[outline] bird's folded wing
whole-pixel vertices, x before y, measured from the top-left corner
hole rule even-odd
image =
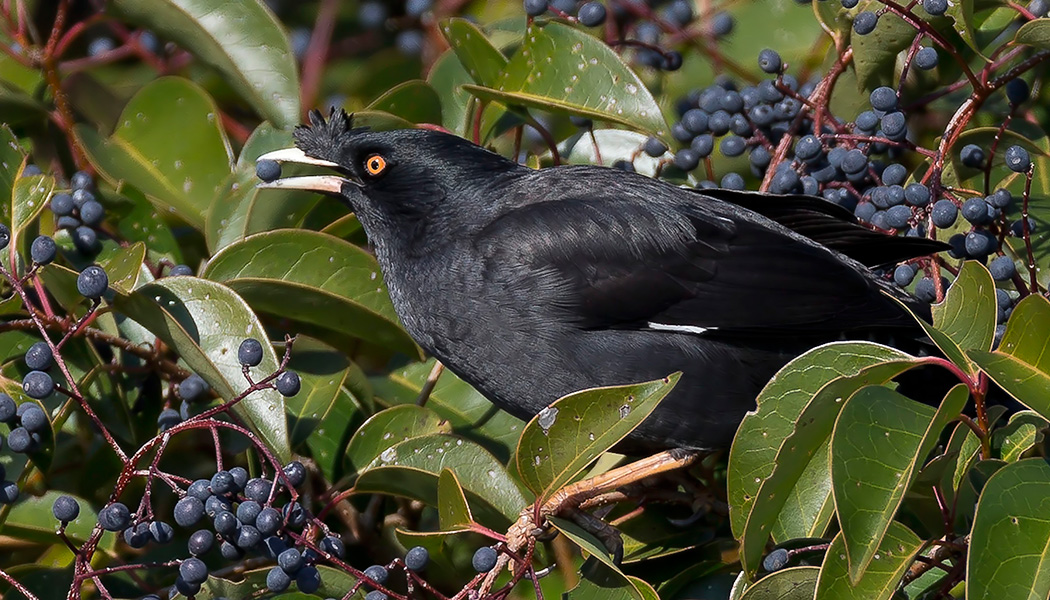
[[[679,204],[589,198],[536,203],[513,210],[490,224],[478,239],[478,248],[484,259],[486,281],[520,302],[549,305],[585,328],[667,328],[792,334],[802,332],[815,333],[907,324],[909,320],[871,277],[858,270],[859,266],[756,215],[740,216],[687,201]]]

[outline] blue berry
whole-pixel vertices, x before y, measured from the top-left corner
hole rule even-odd
[[[988,221],[988,205],[983,198],[971,198],[964,203],[962,207],[962,214],[965,219],[972,224],[977,225],[982,225]]]
[[[74,205],[78,210],[88,201],[97,201],[95,195],[88,189],[81,188],[83,189],[75,189],[72,194]]]
[[[281,373],[276,380],[276,388],[283,396],[290,397],[294,396],[300,391],[301,385],[300,378],[296,372],[288,370]]]
[[[402,55],[410,57],[420,55],[424,47],[425,41],[422,31],[415,29],[407,29],[398,33],[395,39],[395,45]]]
[[[927,13],[934,16],[939,16],[944,14],[948,8],[948,4],[947,0],[923,0],[922,5]]]
[[[149,543],[150,539],[148,523],[142,522],[127,528],[123,530],[122,536],[126,544],[133,548],[143,548]]]
[[[87,255],[92,255],[98,252],[99,246],[97,234],[93,228],[85,226],[76,226],[72,235],[73,243],[76,249],[81,253]]]
[[[85,189],[90,190],[94,185],[94,179],[90,174],[84,171],[76,171],[70,179],[71,188],[75,190],[80,189]]]
[[[881,124],[883,132],[886,138],[896,141],[901,141],[905,139],[907,135],[907,128],[906,119],[903,113],[898,112],[894,112],[885,115],[881,120]]]
[[[10,424],[14,422],[17,414],[17,406],[12,397],[5,393],[0,393],[0,422]]]
[[[960,159],[963,165],[972,168],[983,168],[986,158],[984,150],[979,146],[975,144],[968,144],[962,148],[960,155]]]
[[[851,174],[863,173],[868,167],[868,158],[860,149],[854,149],[848,151],[842,159],[841,168],[844,173]]]
[[[743,178],[739,173],[731,172],[722,177],[719,187],[726,189],[737,190],[745,190],[745,182]]]
[[[859,3],[859,0],[841,0],[841,4],[843,8],[849,10],[856,7]]]
[[[896,229],[902,229],[908,226],[909,221],[912,215],[911,209],[908,206],[898,205],[889,208],[886,212],[886,224],[890,227]]]
[[[788,564],[789,558],[789,554],[787,550],[783,549],[775,549],[764,558],[762,564],[764,570],[771,573],[782,569]]]
[[[770,74],[775,74],[780,72],[782,67],[782,60],[780,55],[776,51],[767,48],[760,51],[758,62],[759,68],[763,71]]]
[[[41,235],[32,242],[30,250],[30,255],[33,262],[42,265],[50,264],[55,258],[57,251],[57,247],[53,239],[47,236]]]
[[[1022,237],[1024,234],[1024,227],[1026,223],[1021,220],[1017,220],[1011,224],[1011,234],[1017,237]],[[1036,223],[1034,219],[1029,216],[1026,221],[1027,223],[1029,233],[1036,231]]]
[[[732,157],[740,156],[744,151],[746,147],[746,143],[744,139],[735,135],[728,135],[722,139],[720,146],[723,156]]]
[[[197,374],[192,374],[178,384],[178,390],[179,397],[189,402],[193,402],[206,399],[205,393],[209,388],[208,384]]]
[[[372,30],[381,28],[387,20],[388,14],[387,8],[382,2],[374,1],[361,3],[358,10],[358,19],[362,27],[366,29]]]
[[[291,579],[287,573],[279,567],[274,567],[267,573],[266,584],[269,591],[277,593],[287,590],[291,583]]]
[[[200,556],[205,554],[210,551],[214,544],[215,540],[214,534],[204,529],[196,531],[190,535],[187,544],[187,548],[189,553],[194,556]]]
[[[130,522],[131,516],[127,506],[119,502],[115,502],[108,505],[98,512],[98,522],[106,530],[115,532],[120,531],[126,528]]]
[[[985,198],[989,205],[999,209],[1006,209],[1013,203],[1013,195],[1007,189],[998,189],[990,195]]]
[[[214,495],[224,495],[233,492],[235,487],[232,475],[228,471],[220,470],[213,475],[210,481],[210,487]]]
[[[11,481],[4,480],[0,482],[0,505],[9,505],[15,503],[19,496],[19,490],[16,484]]]
[[[857,116],[855,123],[857,129],[864,133],[874,133],[879,123],[879,117],[874,111],[864,111]]]
[[[279,511],[271,507],[266,507],[261,510],[256,520],[255,527],[264,535],[272,535],[278,531],[283,521],[281,514]]]
[[[917,272],[917,268],[911,264],[901,264],[895,268],[893,275],[894,282],[902,288],[910,285]]]
[[[1006,149],[1004,156],[1004,160],[1007,167],[1013,171],[1020,173],[1026,172],[1031,164],[1030,157],[1026,149],[1018,145],[1012,145]]]
[[[910,183],[905,189],[905,199],[908,204],[912,206],[919,207],[926,206],[929,202],[931,198],[931,193],[929,189],[926,185],[919,183]]]
[[[890,112],[896,109],[898,104],[898,99],[896,91],[892,88],[884,86],[880,86],[871,92],[869,96],[869,100],[872,107],[877,110],[885,112]]]
[[[932,221],[935,226],[939,228],[946,228],[950,227],[955,223],[958,213],[958,209],[952,201],[947,199],[942,199],[934,203],[931,215]]]
[[[646,141],[643,148],[645,153],[654,158],[662,156],[667,150],[667,146],[660,140],[654,137],[650,137]]]
[[[989,265],[989,270],[994,280],[999,281],[1007,281],[1013,278],[1016,273],[1016,266],[1013,260],[1007,256],[999,256],[992,260]]]
[[[1007,82],[1005,86],[1005,92],[1010,103],[1014,105],[1018,105],[1028,100],[1030,93],[1030,89],[1028,84],[1024,79],[1016,78]]]
[[[408,569],[416,572],[423,571],[427,566],[429,562],[429,554],[425,547],[417,546],[409,550],[405,556],[404,561]]]
[[[701,134],[694,137],[689,147],[701,158],[706,158],[712,153],[714,146],[714,139],[712,135],[708,134]]]
[[[241,342],[238,351],[238,360],[242,365],[250,367],[258,366],[261,362],[263,357],[263,348],[260,342],[253,338],[247,338]]]
[[[801,160],[808,162],[820,157],[822,152],[822,146],[819,139],[814,135],[810,134],[802,137],[796,142],[794,150],[796,156]]]
[[[272,483],[266,479],[258,478],[253,478],[248,480],[244,487],[244,494],[247,499],[253,500],[261,504],[266,502],[271,491]]]
[[[204,503],[197,498],[187,495],[179,500],[174,507],[174,518],[176,523],[182,527],[188,527],[198,522],[204,515]]]
[[[879,17],[878,17],[877,13],[869,11],[863,11],[854,16],[853,27],[854,31],[859,35],[866,35],[874,31],[877,26]]]
[[[903,184],[907,176],[907,168],[897,163],[894,163],[889,165],[884,169],[881,177],[884,185],[899,185]]]
[[[299,487],[305,482],[306,476],[306,470],[304,465],[299,461],[293,461],[284,466],[282,470],[287,479],[289,484],[293,487]]]
[[[280,164],[273,160],[266,159],[256,162],[256,176],[264,182],[271,182],[277,180],[281,175],[282,169]]]
[[[310,594],[318,590],[321,584],[320,574],[317,568],[312,565],[306,565],[300,569],[296,575],[296,585],[301,593]]]
[[[478,549],[473,556],[472,561],[472,565],[476,572],[481,573],[486,573],[492,570],[497,565],[498,554],[495,549],[486,546]]]
[[[72,214],[75,206],[71,195],[64,193],[58,193],[53,196],[50,203],[50,207],[53,213],[57,216],[68,216]]]
[[[33,344],[26,352],[24,357],[26,365],[31,369],[43,371],[49,368],[53,363],[53,355],[50,346],[45,342],[41,341]]]
[[[304,565],[303,556],[299,550],[295,548],[289,548],[280,553],[277,558],[278,566],[283,570],[290,575],[294,574],[300,570]]]
[[[109,284],[108,276],[102,267],[95,265],[87,266],[78,276],[77,283],[77,288],[80,294],[87,298],[94,300],[98,300],[106,290]]]
[[[735,25],[735,20],[730,14],[723,11],[716,13],[711,17],[710,24],[712,33],[716,38],[723,37],[730,34],[733,30]]]
[[[211,495],[209,487],[210,485],[210,481],[205,479],[198,479],[189,485],[187,489],[187,495],[195,497],[202,501],[206,501]]]
[[[698,108],[694,108],[687,111],[683,116],[681,122],[684,127],[690,132],[694,134],[698,134],[705,133],[708,129],[708,124],[709,114]]]
[[[366,578],[379,585],[384,585],[388,579],[389,573],[385,567],[381,565],[372,565],[365,569],[363,573]]]
[[[46,399],[53,391],[55,386],[51,376],[45,372],[41,371],[30,371],[23,379],[23,391],[30,397],[36,399]]]
[[[345,557],[345,545],[341,538],[333,535],[329,535],[322,539],[319,546],[322,550],[339,558]]]
[[[104,215],[104,208],[101,203],[92,200],[84,203],[80,208],[80,218],[85,225],[96,226],[103,221]]]
[[[930,70],[936,67],[939,61],[939,56],[936,49],[931,47],[922,47],[917,52],[914,58],[914,63],[919,69],[926,70]]]
[[[148,526],[150,536],[156,543],[163,544],[170,543],[174,538],[174,531],[170,524],[163,521],[151,521]]]
[[[259,503],[252,500],[246,500],[239,504],[236,511],[236,515],[239,521],[243,524],[255,525],[258,517],[263,507]]]
[[[20,420],[21,426],[31,433],[39,433],[45,430],[48,426],[49,422],[44,410],[35,404],[27,402],[24,406],[29,407],[20,415]]]
[[[183,264],[179,264],[171,268],[169,272],[169,276],[193,276],[194,272],[192,268],[187,265]]]
[[[237,532],[241,527],[240,523],[232,512],[225,510],[221,510],[214,513],[213,518],[213,527],[215,531],[221,534],[226,538]]]
[[[79,514],[80,508],[78,501],[72,497],[67,495],[60,495],[54,501],[52,507],[52,512],[55,518],[64,524],[75,520]]]
[[[691,171],[699,165],[700,156],[690,148],[684,148],[676,153],[673,162],[675,166],[684,171]]]
[[[240,529],[236,542],[236,545],[242,549],[247,550],[251,550],[260,544],[263,537],[261,533],[256,527],[249,525],[243,525]]]
[[[223,558],[230,560],[238,560],[244,556],[245,552],[234,544],[226,541],[223,541],[220,545],[220,552]]]
[[[994,235],[987,231],[983,230],[974,230],[966,235],[965,244],[965,249],[968,256],[972,258],[981,259],[985,258],[995,250],[996,242]]]
[[[188,559],[183,560],[179,567],[179,575],[187,582],[193,584],[201,584],[208,579],[208,571],[206,565],[199,558],[193,557]]]
[[[600,25],[605,22],[606,16],[606,10],[604,6],[601,2],[592,1],[584,3],[580,8],[577,14],[577,18],[581,24],[587,27],[594,27]]]

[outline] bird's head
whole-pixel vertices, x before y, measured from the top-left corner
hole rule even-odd
[[[310,125],[299,126],[294,132],[295,147],[267,153],[258,159],[327,167],[339,173],[282,178],[262,183],[259,187],[309,190],[337,196],[350,206],[375,242],[382,242],[391,235],[415,237],[425,229],[432,229],[453,214],[468,214],[481,208],[475,205],[486,196],[484,187],[500,179],[502,174],[518,171],[518,165],[456,136],[431,129],[410,129],[379,131],[353,126],[352,117],[343,111],[333,109],[327,120],[317,111],[310,112]]]

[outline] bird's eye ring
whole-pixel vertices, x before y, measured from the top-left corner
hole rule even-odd
[[[382,156],[378,154],[373,154],[366,159],[364,167],[367,173],[372,176],[377,176],[382,174],[386,169],[388,165],[386,159]]]

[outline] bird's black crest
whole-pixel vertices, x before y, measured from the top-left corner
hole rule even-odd
[[[294,130],[293,135],[296,146],[306,154],[313,157],[336,161],[340,153],[340,149],[349,143],[349,139],[358,133],[369,129],[365,127],[353,128],[352,124],[353,116],[347,114],[344,110],[332,107],[327,122],[319,110],[312,110],[309,114],[310,125],[300,125]]]

